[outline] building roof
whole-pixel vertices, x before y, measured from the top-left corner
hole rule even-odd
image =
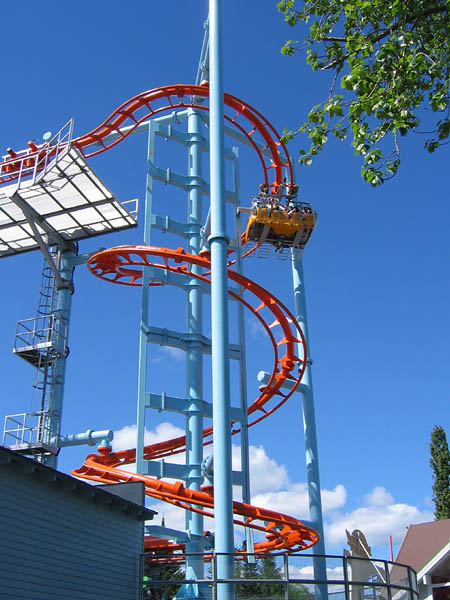
[[[7,468],[11,474],[11,469],[16,473],[32,473],[38,480],[49,485],[57,484],[59,490],[69,494],[74,494],[79,498],[89,502],[94,502],[98,505],[104,505],[127,516],[140,521],[153,519],[156,512],[141,505],[105,490],[103,486],[99,487],[82,481],[52,468],[4,447],[0,446],[0,478],[5,476],[1,470]]]
[[[396,562],[410,565],[418,574],[425,566],[437,566],[437,562],[440,561],[438,555],[444,552],[446,559],[449,552],[450,554],[450,519],[446,519],[425,523],[410,525],[396,557]],[[449,546],[448,550],[445,546]],[[436,561],[432,560],[436,557]]]

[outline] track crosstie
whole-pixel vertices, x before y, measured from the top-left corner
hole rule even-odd
[[[260,395],[247,407],[251,426],[266,418],[286,402],[298,387],[306,366],[306,344],[304,336],[293,315],[273,294],[255,282],[229,268],[228,276],[240,289],[239,293],[229,291],[230,295],[242,303],[260,321],[272,344],[274,356],[271,376],[266,386],[260,387]],[[158,88],[139,94],[121,105],[100,125],[88,133],[73,140],[72,144],[87,158],[108,150],[131,134],[141,123],[165,111],[175,111],[190,107],[204,111],[210,109],[202,102],[209,97],[209,85],[177,84]],[[121,246],[97,253],[90,258],[88,265],[93,274],[109,282],[133,286],[141,285],[143,268],[150,267],[155,271],[178,273],[197,278],[205,285],[210,285],[211,265],[208,256],[196,256],[185,253],[182,249],[171,249],[147,246]],[[121,468],[136,461],[136,449],[113,452],[108,448],[99,448],[99,452],[89,455],[81,467],[73,471],[74,476],[108,483],[132,481],[144,481],[147,496],[208,516],[214,517],[214,498],[208,489],[201,491],[186,488],[181,482],[171,483],[148,476],[129,472]],[[286,149],[277,132],[265,117],[247,103],[229,94],[224,94],[224,104],[228,111],[224,118],[244,134],[257,154],[263,170],[263,181],[275,192],[283,180],[283,167],[287,170],[289,181],[293,183],[293,168]],[[255,544],[256,553],[284,549],[292,553],[312,546],[319,541],[319,533],[296,518],[277,511],[238,502],[233,502],[234,523],[265,533],[265,540]],[[17,160],[26,158],[30,165],[46,151],[51,158],[56,149],[44,145],[20,152],[0,162],[0,184],[17,179]],[[145,447],[144,459],[159,459],[183,452],[186,447],[186,438],[181,437]],[[212,443],[212,427],[204,429],[204,444]],[[284,391],[283,384],[288,379],[294,384],[289,391]],[[232,433],[239,433],[239,424],[231,422]],[[201,274],[192,272],[193,264],[201,268]],[[167,549],[167,542],[161,539],[161,547]],[[266,158],[267,150],[271,159]]]

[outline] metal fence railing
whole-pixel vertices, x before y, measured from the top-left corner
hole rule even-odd
[[[49,413],[45,411],[36,411],[34,412],[22,413],[11,415],[7,415],[5,418],[2,445],[11,447],[34,444],[49,443],[50,433],[50,428]]]
[[[282,553],[266,555],[237,553],[232,555],[213,553],[209,555],[161,554],[142,555],[143,591],[142,600],[170,600],[176,596],[182,586],[201,589],[201,596],[214,600],[221,586],[234,589],[235,600],[419,600],[416,574],[411,567],[389,561],[342,556]],[[218,578],[218,572],[222,572],[224,560],[234,577]],[[198,566],[204,557],[203,566]]]
[[[73,119],[70,119],[52,138],[45,143],[38,146],[29,141],[29,149],[16,152],[11,150],[9,155],[5,155],[0,163],[0,184],[10,181],[16,181],[19,188],[23,180],[31,177],[33,185],[38,177],[43,177],[55,160],[55,163],[63,152],[67,152],[71,144],[73,129]]]

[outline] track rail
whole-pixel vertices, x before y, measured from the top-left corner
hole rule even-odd
[[[302,332],[291,312],[271,293],[258,284],[229,268],[228,277],[241,287],[239,293],[229,291],[230,295],[244,304],[259,321],[267,333],[273,348],[273,365],[269,382],[260,388],[260,395],[247,407],[251,426],[266,418],[285,403],[299,385],[306,366],[306,343]],[[209,97],[209,85],[176,84],[157,88],[141,93],[122,104],[100,125],[88,133],[73,140],[72,143],[86,159],[101,153],[120,143],[144,121],[168,110],[174,111],[191,107],[200,110],[210,110],[203,102]],[[133,286],[141,285],[143,267],[152,267],[167,272],[182,273],[200,280],[206,285],[210,283],[210,258],[187,254],[181,249],[175,250],[146,246],[121,246],[92,255],[88,266],[95,275],[110,282]],[[149,496],[213,518],[214,498],[210,487],[200,491],[187,488],[180,482],[170,483],[144,475],[132,473],[121,468],[136,461],[136,449],[113,452],[108,448],[99,448],[99,453],[89,455],[82,466],[72,472],[76,476],[107,483],[131,481],[142,481]],[[289,183],[293,183],[293,168],[286,149],[277,131],[261,113],[247,103],[230,94],[224,94],[225,118],[244,134],[257,154],[263,170],[264,183],[270,186],[274,194],[283,180],[283,168],[287,169]],[[233,502],[234,523],[266,533],[266,540],[255,544],[255,552],[285,549],[294,552],[313,546],[320,539],[317,532],[297,519],[279,512],[239,502]],[[46,153],[45,161],[56,154],[57,148],[50,145],[37,146],[30,142],[29,149],[16,152],[9,148],[9,156],[0,161],[0,185],[17,180],[21,174],[25,177]],[[145,447],[144,456],[147,460],[161,458],[186,451],[186,438],[181,437]],[[212,442],[212,427],[204,429],[205,445]],[[283,389],[283,383],[288,379],[295,384],[287,393]],[[240,432],[238,423],[230,423],[233,434]],[[191,271],[193,264],[203,269],[200,275]],[[168,548],[167,542],[161,539],[161,548]],[[151,284],[160,285],[156,277]],[[159,547],[153,539],[152,548]],[[267,149],[271,158],[264,157]]]
[[[115,146],[131,134],[143,122],[163,112],[184,109],[189,107],[208,111],[210,108],[200,103],[209,97],[209,85],[176,84],[157,88],[136,95],[121,105],[100,125],[88,133],[73,140],[72,145],[79,149],[85,158],[97,155]],[[282,167],[287,167],[290,182],[294,181],[291,161],[287,158],[287,162],[283,160],[280,149],[284,156],[289,157],[286,148],[277,131],[263,115],[249,104],[230,94],[224,94],[224,103],[230,114],[225,114],[225,119],[231,123],[245,135],[256,152],[262,165],[265,183],[271,186],[274,193],[283,179]],[[14,156],[0,161],[0,184],[13,181],[18,178],[19,158],[32,165],[44,148],[50,158],[57,148],[33,145],[35,150],[29,149],[25,151],[13,152]],[[267,160],[263,154],[266,149],[270,149],[271,159]],[[273,182],[269,181],[269,172],[274,171]],[[117,133],[118,137],[111,138],[112,133]],[[258,145],[258,136],[263,146]],[[120,130],[126,128],[125,132]]]
[[[229,268],[227,277],[241,288],[239,293],[229,291],[230,296],[243,303],[259,321],[264,328],[272,344],[274,357],[271,376],[266,386],[260,387],[260,395],[248,406],[248,415],[254,415],[249,427],[266,418],[285,403],[299,385],[306,366],[306,343],[303,334],[294,317],[287,307],[270,292],[255,282]],[[211,265],[208,258],[186,254],[182,248],[176,250],[149,246],[121,246],[97,253],[90,258],[88,266],[92,273],[103,280],[123,285],[141,286],[144,266],[169,272],[186,274],[189,278],[195,278],[210,285]],[[152,477],[123,471],[121,467],[136,462],[136,449],[113,452],[108,448],[100,448],[98,454],[90,454],[80,468],[72,472],[76,476],[108,483],[130,481],[144,481],[147,496],[208,516],[213,517],[214,498],[209,489],[198,491],[185,488],[182,483],[168,483]],[[233,502],[234,523],[266,533],[266,540],[255,544],[255,552],[286,549],[292,552],[305,549],[317,543],[319,537],[317,532],[297,519],[279,512],[239,502]],[[186,440],[184,436],[145,447],[144,456],[147,460],[160,458],[184,452]],[[204,429],[205,444],[211,443],[212,427]],[[293,388],[286,393],[283,389],[283,383],[288,379],[294,383]],[[193,264],[203,269],[203,273],[192,273]],[[232,434],[240,430],[231,422]]]

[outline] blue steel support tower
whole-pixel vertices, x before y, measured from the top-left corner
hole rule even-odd
[[[202,244],[202,195],[210,193],[211,201],[209,224],[206,228],[211,255],[211,291],[212,339],[207,341],[202,332],[202,310],[204,287],[194,276],[200,271],[194,265],[190,275],[185,272],[183,282],[173,273],[165,273],[163,283],[175,283],[184,289],[186,296],[186,332],[178,332],[151,326],[149,322],[149,284],[152,278],[152,267],[144,265],[141,315],[137,429],[137,472],[154,476],[183,479],[189,489],[199,490],[202,482],[203,442],[203,418],[212,416],[214,428],[214,449],[213,472],[215,504],[215,550],[217,554],[217,576],[221,579],[233,578],[233,561],[230,555],[234,549],[233,534],[232,483],[242,484],[244,502],[250,503],[248,463],[248,440],[246,423],[245,340],[242,307],[238,308],[239,345],[229,345],[227,255],[230,241],[226,222],[225,155],[232,160],[235,174],[234,189],[229,198],[238,207],[237,149],[225,149],[224,134],[228,129],[224,124],[222,57],[221,0],[210,0],[211,49],[209,58],[211,78],[210,91],[210,188],[202,178],[202,149],[209,145],[202,135],[202,111],[191,108],[148,122],[148,164],[144,234],[144,244],[150,245],[152,227],[178,234],[186,240],[186,250],[191,254],[199,254]],[[172,411],[183,415],[186,423],[186,465],[147,461],[144,457],[145,413],[147,408]],[[183,350],[186,355],[186,390],[185,399],[147,392],[147,355],[149,342],[169,345]],[[302,385],[306,456],[310,503],[311,523],[323,534],[317,448],[311,378],[308,368]],[[187,195],[187,215],[184,223],[153,213],[153,179],[185,188]],[[188,174],[184,176],[155,166],[154,151],[156,134],[184,143],[188,152]],[[61,280],[56,315],[63,324],[70,311],[70,280],[73,266],[78,263],[75,257],[65,256],[57,275]],[[195,513],[186,513],[186,532],[178,532],[180,541],[186,543],[186,553],[201,553],[205,546],[203,534],[203,517]],[[293,257],[294,295],[297,319],[307,335],[303,280],[300,261]],[[241,423],[242,473],[232,473],[230,419]],[[240,359],[241,403],[240,408],[230,406],[230,358]],[[203,401],[203,356],[205,352],[212,354],[213,393],[213,408]],[[187,579],[202,579],[204,571],[203,561],[191,556],[186,563]],[[54,383],[55,410],[61,415],[64,369],[63,362]],[[60,440],[59,421],[49,432],[58,447],[78,442],[80,434]],[[182,587],[178,597],[200,597],[205,591],[194,585]],[[233,587],[224,582],[217,587],[219,600],[233,597]],[[236,234],[237,270],[241,270],[240,221],[237,217]],[[207,71],[207,44],[204,43],[197,84],[202,73]],[[167,126],[184,120],[187,124],[187,133]],[[324,579],[320,561],[314,563],[316,579]],[[314,552],[324,553],[323,539]],[[241,133],[233,136],[250,145]],[[105,438],[110,437],[110,432],[96,432]],[[247,537],[247,549],[251,551],[251,538]]]
[[[187,292],[187,333],[193,337],[187,352],[186,392],[189,403],[186,418],[186,460],[189,470],[186,486],[199,491],[203,480],[201,468],[203,457],[203,351],[201,342],[202,330],[202,288],[197,278],[191,278]],[[188,129],[190,140],[188,148],[190,187],[188,194],[188,211],[187,220],[190,231],[187,240],[187,249],[189,253],[198,255],[201,249],[202,203],[202,153],[201,120],[198,113],[191,109],[188,118]],[[197,540],[203,535],[203,516],[197,513],[186,511],[186,529],[192,534],[193,540],[186,545],[186,553],[201,553],[204,545]],[[186,579],[203,579],[203,557],[189,557],[186,564]],[[200,268],[194,265],[192,269],[193,273],[200,273]],[[193,590],[196,596],[200,595],[197,590]]]
[[[137,471],[146,474],[183,478],[190,489],[199,489],[201,480],[203,410],[202,405],[202,356],[205,350],[201,327],[202,288],[194,279],[185,287],[187,302],[187,332],[183,333],[163,331],[149,324],[149,269],[144,267],[142,298],[137,435]],[[214,463],[215,511],[216,516],[215,537],[215,552],[226,554],[233,552],[231,441],[229,426],[230,419],[228,362],[229,358],[227,323],[223,317],[228,314],[227,304],[226,253],[228,242],[224,208],[225,202],[223,164],[225,150],[223,141],[224,129],[223,122],[220,32],[220,2],[214,2],[210,14],[211,47],[210,58],[210,72],[212,76],[210,92],[211,165],[211,211],[205,229],[214,256],[212,274],[212,340],[209,346],[215,356],[213,363],[215,388],[213,413],[215,433]],[[208,120],[193,109],[150,121],[149,128],[148,165],[144,243],[150,245],[150,232],[153,227],[181,235],[185,238],[188,252],[196,254],[200,251],[201,198],[207,187],[202,178],[201,165],[202,144],[207,145],[201,134],[201,121]],[[185,414],[187,439],[185,467],[168,463],[155,464],[143,459],[146,408],[164,408]],[[187,373],[186,398],[178,399],[147,392],[147,347],[149,342],[166,343],[185,350]],[[323,533],[317,451],[310,375],[300,387],[304,396],[305,439],[311,518],[311,523]],[[154,179],[184,187],[188,194],[187,222],[183,224],[152,213],[153,185]],[[154,147],[156,134],[182,142],[188,147],[189,165],[187,178],[154,165]],[[179,532],[178,541],[185,541],[187,553],[201,551],[204,546],[202,517],[194,514],[186,517],[186,534]],[[242,437],[243,471],[241,479],[244,502],[250,502],[248,468],[248,441],[244,413],[246,402],[245,382],[243,380],[241,392],[241,421],[244,425]],[[306,333],[306,313],[304,309],[304,292],[299,263],[293,261],[294,295],[297,319]],[[227,579],[232,576],[233,563],[225,556],[219,557],[217,576]],[[203,567],[195,558],[187,559],[187,575],[193,579],[202,577]],[[203,593],[195,586],[184,586],[178,596],[197,597]],[[239,314],[241,366],[245,351],[242,314]],[[188,119],[188,133],[184,135],[166,124],[175,124]],[[218,593],[228,598],[232,592],[231,586],[222,583]],[[321,578],[320,561],[315,561],[316,577]],[[152,534],[164,535],[163,529],[152,527]],[[323,537],[322,542],[316,550],[317,555],[324,552]],[[237,202],[238,178],[236,174],[234,198]],[[240,223],[237,219],[236,241],[240,233]],[[240,248],[236,265],[240,271]],[[251,551],[251,538],[247,537],[247,546]],[[237,148],[234,161],[237,166]],[[241,368],[242,378],[246,370]],[[171,530],[166,536],[174,536]]]
[[[313,563],[315,579],[325,581],[327,576],[325,558],[321,558],[325,553],[325,549],[322,508],[318,451],[311,369],[311,360],[309,359],[302,381],[301,388],[302,400],[306,466],[309,499],[310,523],[320,534],[320,540],[313,548],[313,552],[316,556]],[[292,262],[293,288],[294,294],[295,314],[297,321],[301,327],[306,339],[309,349],[309,336],[306,305],[306,295],[302,259],[296,251],[291,254]],[[319,600],[324,600],[327,596],[327,587],[323,585],[316,585],[316,595]]]
[[[187,332],[164,331],[149,323],[151,300],[151,290],[148,285],[151,278],[148,268],[144,268],[142,292],[138,388],[137,443],[137,472],[162,477],[162,469],[167,477],[183,478],[190,489],[199,489],[203,479],[201,468],[203,453],[203,417],[204,405],[202,387],[202,375],[203,354],[211,351],[212,343],[205,338],[202,331],[202,296],[204,292],[200,283],[194,277],[185,287],[187,312],[186,316]],[[149,244],[153,227],[182,235],[190,252],[199,253],[201,246],[201,195],[208,188],[201,175],[201,147],[208,144],[201,134],[199,114],[190,109],[170,116],[151,121],[149,125],[148,173],[146,189],[146,210],[144,243]],[[186,466],[144,460],[145,413],[147,408],[159,409],[163,408],[186,415]],[[151,382],[147,375],[148,342],[161,343],[165,341],[185,351],[187,377],[186,398],[174,398],[163,392],[159,394],[149,393],[148,387]],[[188,211],[186,225],[152,212],[153,198],[153,183],[154,179],[186,187],[188,198]],[[170,170],[170,181],[167,182],[167,170],[154,165],[154,148],[156,135],[184,142],[188,150],[189,162],[188,175],[184,176]],[[200,514],[187,514],[186,533],[175,531],[178,540],[186,543],[186,553],[203,552],[204,546],[209,540],[203,536],[203,520]],[[187,557],[186,574],[192,579],[201,578],[204,570],[203,559]],[[178,597],[198,597],[204,594],[196,585],[185,585],[178,593]],[[240,370],[244,378],[245,370],[239,346],[232,345],[230,356],[241,361]],[[150,530],[152,534],[173,538],[175,532],[152,526]],[[227,150],[228,159],[232,160],[237,185],[237,149]],[[173,126],[168,128],[167,123],[177,124],[184,120],[188,121],[188,133],[184,134]],[[234,475],[237,484],[248,481],[248,472]],[[243,483],[243,499],[249,501],[248,484]],[[227,193],[236,208],[237,190]],[[244,410],[240,410],[239,419],[245,422]],[[243,317],[239,327],[243,338]],[[208,409],[208,416],[212,417],[212,411]]]
[[[229,239],[227,234],[225,204],[224,116],[223,91],[222,26],[222,0],[209,0],[210,14],[210,145],[211,209],[211,234],[209,238],[211,249],[211,300],[212,346],[213,408],[214,449],[214,496],[215,550],[218,555],[217,562],[217,575],[219,579],[233,578],[234,570],[233,556],[227,555],[234,551],[233,534],[232,478],[230,393],[228,310],[227,253]],[[223,584],[218,587],[218,600],[234,597],[234,590],[230,584]]]

